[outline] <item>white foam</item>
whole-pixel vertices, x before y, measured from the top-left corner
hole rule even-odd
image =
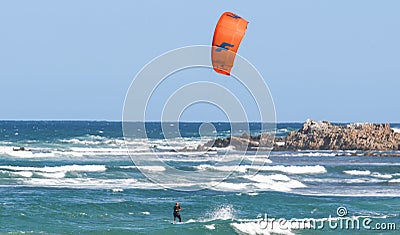
[[[275,171],[292,174],[317,174],[326,173],[327,171],[324,167],[319,165],[311,166],[285,166],[281,165],[271,166],[252,166],[248,165],[232,166],[216,166],[205,164],[197,166],[196,167],[197,169],[202,170],[215,170],[219,171],[240,172],[244,173],[251,169],[253,170],[270,171]]]
[[[48,178],[60,179],[65,177],[67,172],[102,172],[106,171],[106,167],[103,165],[63,165],[65,166],[41,167],[33,167],[11,166],[0,166],[0,170],[11,173],[11,174],[24,177],[31,177],[35,174],[41,177]]]
[[[167,169],[163,166],[121,166],[118,168],[125,169],[137,169],[143,171],[160,172],[164,171]]]
[[[246,175],[242,177],[256,182],[263,183],[273,183],[277,181],[282,181],[287,182],[291,180],[290,178],[285,175],[266,175],[256,174],[258,175],[250,176]]]
[[[346,171],[342,171],[346,174],[351,175],[362,176],[371,175],[371,172],[368,170],[344,170]]]
[[[209,156],[205,155],[201,157],[193,157],[189,156],[185,155],[187,156],[176,156],[172,157],[168,156],[169,157],[161,156],[160,155],[160,159],[167,162],[194,162],[192,163],[201,162],[218,161],[219,161],[217,158],[213,157],[210,158]],[[222,160],[221,158],[220,160]]]
[[[38,172],[35,174],[37,174],[43,177],[48,178],[64,178],[65,176],[65,172],[54,172],[50,173]]]
[[[142,188],[157,189],[161,187],[151,183],[146,183],[138,184],[137,180],[133,179],[107,179],[85,178],[59,178],[61,179],[53,178],[27,178],[22,181],[20,185],[29,186],[35,186],[61,188],[74,188],[97,189],[106,189],[111,190],[116,188],[116,187],[121,189],[126,188]]]
[[[278,129],[277,132],[278,133],[287,133],[291,131],[286,128],[280,128],[282,129]]]
[[[327,171],[324,167],[320,165],[308,166],[307,165],[303,166],[289,166],[277,165],[275,166],[264,166],[260,169],[263,171],[277,171],[290,174],[317,174],[326,173]]]
[[[349,197],[397,197],[400,193],[399,189],[388,189],[384,191],[381,190],[381,188],[375,188],[371,189],[366,187],[362,189],[352,189],[348,188],[344,189],[340,187],[340,188],[335,189],[323,190],[303,192],[299,193],[300,195],[309,196],[317,196],[328,197],[332,196]]]
[[[355,184],[360,183],[382,183],[387,181],[384,180],[368,178],[358,178],[356,179],[346,179],[343,181],[350,184],[357,183]]]
[[[29,171],[20,171],[18,172],[10,172],[14,175],[30,178],[28,177],[32,177],[33,173]]]
[[[340,155],[341,156],[351,155],[352,153],[348,151],[304,151],[300,150],[302,151],[290,152],[272,151],[271,156],[291,157],[303,157],[307,156],[314,157],[327,157]]]
[[[117,168],[126,169],[137,169],[137,167],[133,165],[131,166],[120,166]]]
[[[67,155],[68,154],[75,155],[77,154],[81,156],[104,156],[104,155],[108,156],[112,155],[115,156],[119,156],[121,155],[126,156],[128,155],[128,151],[124,148],[103,148],[83,147],[72,147],[69,152],[62,152],[62,153]]]
[[[150,212],[146,211],[142,212],[141,213],[141,214],[146,215],[150,215]]]
[[[145,143],[148,143],[149,146],[155,146],[155,148],[159,151],[163,151],[167,152],[173,149],[177,150],[182,148],[195,149],[200,145],[204,144],[209,141],[213,139],[209,138],[201,138],[203,139],[195,138],[182,138],[177,138],[160,139],[156,140],[144,140]]]
[[[291,179],[289,177],[282,175],[264,175],[258,174],[253,176],[249,175],[245,175],[241,177],[249,180],[253,182],[230,183],[232,182],[219,182],[221,183],[214,182],[214,184],[210,184],[210,189],[219,191],[236,192],[247,192],[248,195],[253,195],[253,197],[257,193],[261,191],[270,191],[270,190],[274,191],[287,192],[297,188],[306,188],[307,186],[297,180]]]
[[[140,166],[136,168],[142,171],[160,172],[165,171],[166,169],[165,167],[161,166]]]
[[[377,172],[373,172],[372,174],[371,172],[371,176],[378,178],[390,179],[394,177],[390,174],[382,174]]]
[[[125,142],[125,141],[121,139],[108,138],[101,136],[93,135],[89,135],[87,136],[74,138],[68,139],[64,139],[60,140],[60,142],[65,143],[69,143],[79,145],[103,145],[118,146],[122,146]]]
[[[207,164],[201,164],[203,165],[195,166],[196,169],[201,170],[208,170],[221,171],[234,172],[232,171],[239,172],[245,173],[250,166],[240,165],[241,166],[236,165],[232,166],[215,166]]]
[[[10,141],[0,141],[0,145],[10,145],[14,143]]]
[[[215,208],[210,212],[207,212],[205,216],[202,218],[198,220],[201,222],[208,222],[218,220],[232,220],[236,217],[235,216],[236,211],[232,205],[226,204],[228,205],[222,205]]]
[[[341,179],[333,178],[305,178],[301,180],[304,182],[311,182],[328,183],[341,183],[345,182]]]
[[[260,156],[256,155],[256,156],[251,155],[247,155],[246,154],[245,159],[250,161],[256,164],[261,165],[269,163],[271,163],[273,162],[269,159],[268,158],[269,156],[262,155]]]
[[[8,146],[6,147],[0,147],[0,154],[8,155],[9,156],[19,158],[48,158],[57,156],[54,153],[47,149],[38,149],[20,150],[16,151],[15,149],[19,149],[19,147]]]
[[[400,178],[396,179],[394,179],[387,181],[390,183],[400,183]]]
[[[156,190],[168,188],[177,188],[182,187],[186,188],[191,187],[197,187],[199,184],[181,183],[168,183],[160,185],[161,184],[154,183],[147,181],[141,181],[131,178],[117,178],[110,179],[88,178],[59,178],[61,179],[53,178],[22,178],[20,183],[16,186],[38,186],[43,187],[66,188],[72,188],[99,189],[103,189],[111,191],[116,188],[125,190],[126,189],[135,189]]]
[[[266,182],[255,183],[254,186],[255,186],[260,190],[270,190],[286,192],[293,190],[291,189],[300,188],[306,188],[307,186],[297,180],[292,180],[292,179],[286,182],[270,180],[266,180]]]
[[[246,191],[246,189],[249,185],[249,183],[236,183],[224,182],[216,183],[218,182],[214,182],[210,185],[215,185],[212,187],[210,187],[211,189],[219,191]]]
[[[23,171],[44,172],[50,173],[63,172],[102,172],[106,171],[106,166],[104,165],[77,165],[73,164],[75,165],[52,166],[38,167],[32,167],[12,166],[0,166],[0,169],[6,170],[19,171]]]
[[[111,191],[116,193],[117,192],[123,192],[124,190],[120,188],[115,188],[111,189]]]
[[[193,219],[189,219],[189,220],[181,223],[185,224],[192,223],[198,222],[197,221]]]
[[[189,220],[182,222],[174,222],[174,221],[170,223],[177,224],[186,224],[199,222],[193,219],[189,219]]]
[[[81,144],[83,145],[90,144],[86,141],[75,138],[71,138],[73,139],[64,139],[60,140],[60,142],[67,143],[77,144]]]
[[[204,225],[205,227],[206,228],[210,230],[215,230],[215,224],[210,224],[208,225]]]
[[[128,152],[127,149],[121,147],[119,148],[89,147],[73,147],[66,149],[61,149],[39,148],[30,148],[26,150],[21,150],[15,151],[20,147],[13,147],[10,146],[6,147],[0,147],[0,154],[2,154],[17,158],[51,158],[63,156],[71,156],[75,157],[90,156],[128,156]],[[149,151],[148,149],[140,149],[136,151],[142,152]]]

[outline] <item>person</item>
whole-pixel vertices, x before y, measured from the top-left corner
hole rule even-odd
[[[179,213],[182,208],[180,207],[179,202],[176,202],[176,203],[173,209],[174,223],[175,223],[177,217],[179,220],[180,223],[181,221],[181,217],[180,213]]]

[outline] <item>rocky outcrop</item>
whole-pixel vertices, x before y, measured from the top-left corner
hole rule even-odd
[[[345,125],[336,125],[326,121],[318,122],[308,119],[298,131],[292,131],[285,139],[285,144],[284,149],[289,150],[365,150],[399,150],[400,144],[400,134],[395,132],[391,129],[389,124],[356,123]]]
[[[233,136],[225,138],[219,138],[215,140],[207,142],[206,144],[197,146],[197,150],[202,150],[202,151],[206,150],[211,147],[216,148],[223,148],[233,146],[236,150],[240,150],[244,151],[249,150],[272,149],[274,137],[268,134],[264,133],[260,134],[262,135],[252,136],[246,132],[241,136]]]
[[[314,150],[355,150],[370,151],[400,150],[400,134],[393,131],[388,124],[355,123],[344,125],[338,125],[325,121],[319,122],[308,119],[299,130],[290,132],[288,136],[274,139],[272,136],[264,133],[257,136],[252,136],[246,133],[241,136],[233,136],[225,138],[219,138],[197,147],[197,150],[202,151],[212,148],[220,148],[232,146],[237,150],[268,150],[272,149],[276,151]]]

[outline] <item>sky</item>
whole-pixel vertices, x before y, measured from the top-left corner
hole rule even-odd
[[[149,61],[163,53],[180,47],[194,45],[210,45],[215,27],[219,17],[224,11],[233,11],[249,21],[248,29],[239,49],[238,53],[252,63],[262,75],[269,88],[275,104],[277,122],[303,121],[308,118],[338,122],[400,122],[399,108],[400,94],[400,1],[337,0],[333,1],[215,1],[211,0],[197,1],[172,0],[166,1],[100,1],[96,0],[80,1],[24,1],[15,1],[0,1],[0,120],[121,120],[125,96],[134,77]],[[201,119],[213,120],[214,112],[201,112]],[[199,116],[194,110],[193,115],[185,114],[186,121],[196,121]],[[225,77],[224,83],[230,83]]]

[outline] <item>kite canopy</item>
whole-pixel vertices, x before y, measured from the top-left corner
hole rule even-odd
[[[227,75],[230,75],[231,68],[233,67],[234,61],[238,48],[247,28],[248,21],[233,13],[229,12],[224,12],[221,16],[216,26],[213,39],[212,46],[212,62],[214,70],[219,73]]]

